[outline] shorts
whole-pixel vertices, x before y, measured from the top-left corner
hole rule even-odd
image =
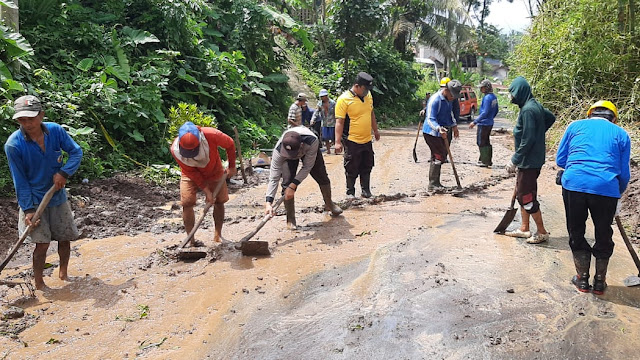
[[[520,169],[519,167],[517,174],[517,182],[516,186],[517,190],[517,198],[519,203],[527,213],[532,214],[538,212],[539,208],[539,203],[537,200],[537,179],[540,173],[541,169]]]
[[[192,207],[196,205],[198,191],[200,190],[196,183],[186,176],[181,176],[180,185],[180,189],[181,205],[184,207]],[[229,199],[227,186],[225,180],[221,188],[214,201],[215,204],[225,204]],[[206,186],[213,192],[217,184],[220,179],[216,179],[212,180],[206,180]]]
[[[322,140],[325,141],[335,141],[335,127],[322,127]]]
[[[73,214],[69,202],[67,201],[60,205],[49,207],[45,209],[40,217],[40,224],[34,228],[30,235],[26,237],[25,242],[32,243],[49,243],[52,241],[74,241],[79,237],[79,233],[74,221]],[[22,236],[27,227],[24,221],[25,215],[21,208],[19,212],[18,228],[19,236]]]

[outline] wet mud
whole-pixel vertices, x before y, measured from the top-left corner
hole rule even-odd
[[[82,239],[74,243],[70,267],[71,279],[65,282],[57,278],[57,256],[54,251],[46,260],[53,265],[44,274],[49,289],[23,294],[18,287],[0,288],[3,308],[16,305],[25,312],[21,318],[3,320],[0,329],[23,320],[26,326],[14,325],[19,331],[0,337],[0,359],[37,359],[42,357],[119,359],[128,358],[173,359],[177,358],[218,359],[436,359],[611,359],[636,357],[635,339],[640,335],[640,288],[626,288],[621,281],[636,270],[617,232],[608,278],[609,288],[603,297],[580,293],[568,282],[574,271],[566,233],[560,188],[553,183],[556,174],[550,161],[544,166],[538,186],[545,225],[552,234],[549,242],[538,245],[491,233],[511,201],[515,179],[502,170],[511,153],[512,139],[508,131],[493,134],[494,168],[476,168],[475,132],[463,127],[451,147],[462,186],[458,191],[450,164],[442,166],[443,192],[427,191],[428,149],[422,141],[417,146],[418,163],[413,163],[412,152],[415,129],[383,130],[381,142],[375,142],[376,162],[372,178],[373,198],[346,199],[341,156],[325,155],[335,201],[346,211],[336,218],[323,211],[322,199],[312,178],[304,181],[296,193],[298,231],[287,231],[283,208],[252,240],[268,241],[272,255],[264,257],[243,256],[234,245],[257,226],[262,217],[265,184],[233,190],[227,205],[222,244],[214,243],[212,219],[208,217],[196,236],[205,246],[191,249],[208,252],[205,258],[189,261],[179,260],[177,246],[184,238],[180,210],[174,208],[178,189],[151,190],[161,214],[112,237]],[[16,283],[29,278],[29,264],[17,260],[3,272],[3,277]],[[121,191],[135,203],[138,196]],[[511,227],[519,226],[519,213]],[[592,227],[586,237],[593,239]]]

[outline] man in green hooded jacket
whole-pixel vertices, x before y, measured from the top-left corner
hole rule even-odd
[[[527,243],[536,244],[548,241],[549,234],[544,227],[539,203],[537,199],[537,179],[545,160],[545,133],[555,121],[555,117],[549,110],[545,108],[533,97],[529,83],[523,77],[519,76],[514,80],[509,88],[512,103],[517,104],[520,109],[516,125],[513,131],[515,142],[515,152],[506,168],[509,173],[517,172],[516,195],[521,208],[522,223],[520,228],[504,234],[514,237],[527,238]],[[529,226],[531,215],[537,227],[537,234],[531,234]]]

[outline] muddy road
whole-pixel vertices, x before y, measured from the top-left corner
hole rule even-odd
[[[418,144],[418,164],[411,157],[415,128],[383,130],[381,141],[374,144],[376,163],[372,178],[373,199],[346,201],[341,156],[325,155],[335,197],[346,211],[335,219],[321,212],[321,195],[311,178],[301,184],[296,196],[298,231],[286,231],[284,215],[273,218],[254,239],[270,241],[273,256],[261,258],[242,257],[232,245],[255,227],[261,218],[265,184],[233,192],[227,207],[223,245],[214,246],[212,221],[209,217],[196,237],[210,247],[210,257],[194,262],[175,261],[168,249],[182,240],[180,211],[174,199],[155,209],[160,215],[131,220],[150,223],[153,232],[75,241],[70,266],[71,282],[57,280],[57,254],[51,254],[46,260],[53,265],[45,279],[50,288],[29,299],[24,288],[1,288],[4,306],[15,305],[25,310],[24,318],[4,321],[0,331],[17,334],[0,337],[0,358],[15,359],[61,358],[104,359],[144,358],[149,359],[541,359],[625,359],[638,357],[636,341],[640,335],[640,288],[625,288],[621,281],[636,270],[617,231],[614,238],[617,244],[610,266],[607,293],[601,297],[577,292],[569,282],[574,270],[565,227],[560,187],[554,185],[555,171],[550,160],[541,173],[539,192],[544,221],[552,236],[548,243],[537,245],[492,233],[508,206],[516,178],[505,176],[503,168],[511,153],[512,139],[508,133],[494,134],[494,168],[476,168],[475,131],[462,124],[460,140],[452,143],[452,151],[464,192],[462,196],[426,192],[429,150],[421,138]],[[28,256],[21,256],[2,272],[4,278],[28,272]],[[444,164],[441,179],[445,186],[456,186],[450,164]],[[512,226],[518,226],[519,214]]]

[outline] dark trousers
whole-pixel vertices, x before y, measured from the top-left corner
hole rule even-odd
[[[609,259],[613,252],[614,244],[612,238],[613,231],[611,226],[615,213],[618,199],[610,197],[579,192],[570,191],[563,188],[562,192],[565,209],[567,228],[569,235],[569,243],[573,252],[580,251],[586,251],[593,254],[596,259]],[[595,229],[595,243],[592,248],[584,238],[588,213],[590,213]]]
[[[490,146],[490,136],[493,125],[477,125],[477,144],[479,147]]]
[[[374,165],[374,153],[371,141],[363,144],[355,143],[347,139],[344,143],[344,163],[345,173],[347,177],[357,178],[360,175],[369,175]]]
[[[431,155],[431,161],[437,160],[441,162],[445,162],[447,157],[447,152],[444,140],[441,136],[434,136],[424,133],[423,134],[426,143],[430,149]]]
[[[320,147],[319,146],[315,162],[310,172],[311,177],[317,182],[319,186],[330,184],[330,182],[323,157],[321,153]],[[283,188],[282,191],[284,195],[284,191],[294,178],[297,173],[300,160],[296,159],[294,160],[287,160],[288,173],[287,171],[283,171],[282,186]]]

